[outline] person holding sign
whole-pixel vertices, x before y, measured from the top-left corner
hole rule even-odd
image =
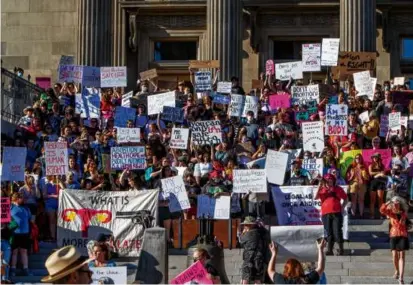
[[[365,167],[362,155],[359,154],[355,156],[355,158],[353,162],[347,170],[347,180],[349,185],[349,189],[351,197],[351,211],[353,219],[356,215],[357,203],[359,206],[359,211],[361,219],[364,213],[364,198],[366,193],[367,187],[368,182],[370,177],[369,176],[368,169]]]

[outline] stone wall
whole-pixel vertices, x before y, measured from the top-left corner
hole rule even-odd
[[[4,67],[12,69],[16,66],[25,69],[25,75],[30,74],[34,83],[36,77],[51,77],[52,84],[55,81],[57,73],[57,66],[61,55],[76,55],[77,27],[77,0],[1,0],[1,53]]]

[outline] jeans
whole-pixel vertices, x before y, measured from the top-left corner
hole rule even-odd
[[[343,229],[342,231],[343,223],[343,217],[342,213],[331,213],[322,216],[322,220],[324,227],[325,231],[327,234],[327,241],[328,243],[332,243],[336,242],[339,243],[343,243]]]
[[[5,263],[7,263],[5,274],[2,278],[3,281],[9,279],[9,272],[11,257],[12,253],[11,246],[8,240],[3,240],[2,238],[1,243],[1,250],[3,253],[3,259]]]

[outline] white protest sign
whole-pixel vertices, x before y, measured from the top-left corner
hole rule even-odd
[[[216,198],[212,197],[208,195],[197,195],[197,218],[229,219],[230,218],[231,200],[231,196],[220,196]]]
[[[1,181],[24,181],[25,176],[24,172],[25,170],[27,150],[26,147],[3,147],[2,152],[2,158],[3,156],[2,164]]]
[[[189,136],[189,129],[179,128],[172,128],[171,138],[169,144],[171,148],[176,149],[187,149],[188,140]]]
[[[283,81],[287,81],[291,79],[303,79],[303,73],[302,62],[300,61],[296,61],[294,62],[290,62],[275,64],[275,69],[276,79],[282,80]]]
[[[309,102],[315,101],[319,104],[319,86],[318,84],[316,85],[296,86],[292,86],[291,91],[292,95],[291,100],[291,104],[292,106],[297,105],[305,105]]]
[[[322,152],[324,148],[324,137],[323,122],[319,121],[314,121],[316,122],[303,122],[302,124],[303,140],[303,145],[304,151],[317,152]]]
[[[127,269],[126,265],[121,267],[90,267],[90,269],[93,273],[92,278],[92,284],[127,284]]]
[[[396,86],[400,85],[404,85],[405,83],[405,77],[395,77],[393,81],[393,84]]]
[[[224,219],[226,220],[230,218],[230,211],[231,197],[229,196],[220,196],[216,198],[214,213],[214,219]]]
[[[267,193],[267,188],[266,169],[253,169],[245,170],[233,169],[233,193],[246,193],[250,192],[257,193]]]
[[[284,183],[285,176],[288,160],[289,155],[286,153],[276,151],[269,149],[268,148],[267,157],[265,161],[265,166],[267,178],[269,183],[280,185],[283,185]]]
[[[361,72],[357,72],[353,74],[354,82],[355,87],[358,92],[357,96],[369,96],[369,97],[373,95],[374,91],[370,77],[370,71],[363,71]]]
[[[375,89],[376,91],[377,78],[370,77],[371,86],[372,93],[367,95],[372,102],[374,98]]]
[[[68,171],[68,159],[67,142],[45,142],[45,153],[46,171],[46,175],[66,175]]]
[[[175,176],[169,178],[161,179],[162,187],[162,195],[164,198],[169,200],[169,208],[171,212],[178,212],[190,208],[190,205],[183,178],[182,176]]]
[[[323,176],[323,167],[324,167],[322,158],[318,159],[304,159],[302,164],[302,168],[306,170],[310,173],[312,179],[315,179]]]
[[[326,110],[325,135],[341,136],[347,136],[348,132],[348,105],[344,104],[328,104]]]
[[[321,44],[315,43],[311,43],[313,44],[303,44],[302,47],[302,57],[303,71],[306,72],[320,71],[321,69]]]
[[[211,91],[212,89],[212,73],[209,71],[199,71],[195,73],[195,80],[196,92],[202,92]]]
[[[247,113],[248,111],[252,111],[254,113],[254,117],[257,118],[258,116],[258,97],[252,96],[244,96],[244,103],[243,108],[242,117],[247,117]]]
[[[364,124],[369,121],[369,111],[364,111],[364,112],[360,114],[358,118],[359,118],[362,124]]]
[[[129,107],[131,106],[130,103],[130,97],[131,99],[133,95],[133,91],[131,91],[127,93],[122,95],[122,97],[121,106],[125,107]]]
[[[388,128],[393,129],[400,129],[401,127],[401,112],[396,112],[392,113],[389,113],[388,118]]]
[[[152,115],[162,113],[164,105],[165,106],[174,107],[176,106],[175,95],[175,91],[172,91],[164,93],[155,95],[148,96],[148,115]]]
[[[241,116],[243,112],[244,98],[246,96],[237,94],[231,94],[231,101],[229,105],[229,114],[230,116],[239,117]]]
[[[398,135],[398,132],[401,131],[401,126],[404,126],[406,129],[408,126],[409,118],[406,116],[401,116],[400,119],[400,125],[398,127],[392,128],[390,130],[390,136],[393,136]]]
[[[230,94],[232,89],[232,82],[228,81],[219,81],[217,84],[217,92],[219,93]]]
[[[140,128],[117,128],[117,142],[120,143],[139,143],[140,141]]]
[[[327,38],[323,38],[322,42],[321,61],[321,65],[324,66],[337,66],[338,57],[339,51],[339,43],[340,39],[338,38],[331,38],[333,39]]]
[[[195,145],[211,145],[218,144],[222,142],[222,136],[221,125],[219,120],[212,120],[208,121],[203,121],[191,122],[191,133],[192,143]]]
[[[101,67],[100,70],[101,82],[101,86],[102,88],[109,87],[126,87],[127,85],[127,70],[126,66],[121,66],[119,67]]]

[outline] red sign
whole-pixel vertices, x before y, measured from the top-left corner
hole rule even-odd
[[[1,197],[1,223],[7,223],[11,221],[11,216],[10,209],[11,207],[10,198],[6,197]]]

